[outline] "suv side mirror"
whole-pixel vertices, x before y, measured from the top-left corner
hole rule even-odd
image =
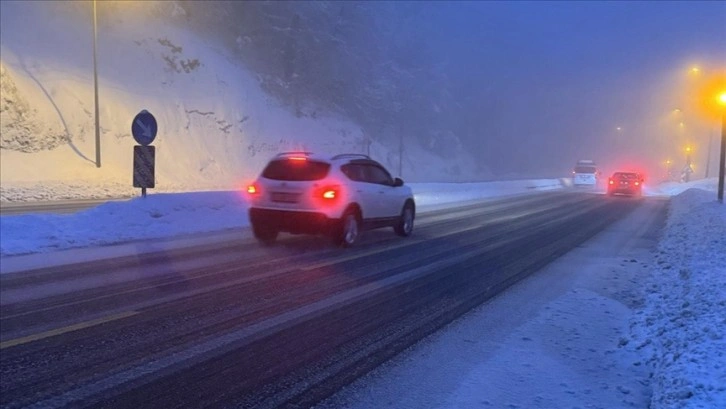
[[[400,178],[396,177],[394,180],[393,186],[395,187],[399,187],[404,185],[404,181]]]

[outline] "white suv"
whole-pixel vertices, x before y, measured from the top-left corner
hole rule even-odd
[[[390,226],[394,228],[395,233],[401,236],[408,236],[412,233],[415,214],[415,203],[411,189],[399,178],[394,179],[381,164],[362,154],[343,154],[332,156],[315,155],[308,152],[288,152],[279,154],[270,161],[256,181],[247,188],[249,200],[249,218],[255,238],[266,244],[273,243],[281,231],[296,234],[329,234],[338,245],[346,247],[354,244],[361,230]]]

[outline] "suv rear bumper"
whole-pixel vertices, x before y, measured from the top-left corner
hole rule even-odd
[[[332,231],[337,224],[338,220],[328,218],[324,213],[281,210],[277,210],[260,208],[249,208],[249,219],[251,224],[262,227],[295,234],[326,234]]]

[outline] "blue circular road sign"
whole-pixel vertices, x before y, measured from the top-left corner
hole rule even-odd
[[[145,146],[151,144],[155,138],[157,133],[157,123],[155,118],[150,112],[143,110],[134,117],[131,128],[133,136],[137,143]]]

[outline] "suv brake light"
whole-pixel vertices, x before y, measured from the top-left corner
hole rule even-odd
[[[259,190],[257,186],[253,184],[247,187],[247,193],[253,195],[258,194],[259,192]]]
[[[335,201],[340,197],[341,190],[339,185],[335,185],[333,186],[324,186],[317,190],[315,196],[322,199],[325,203],[329,203]]]

